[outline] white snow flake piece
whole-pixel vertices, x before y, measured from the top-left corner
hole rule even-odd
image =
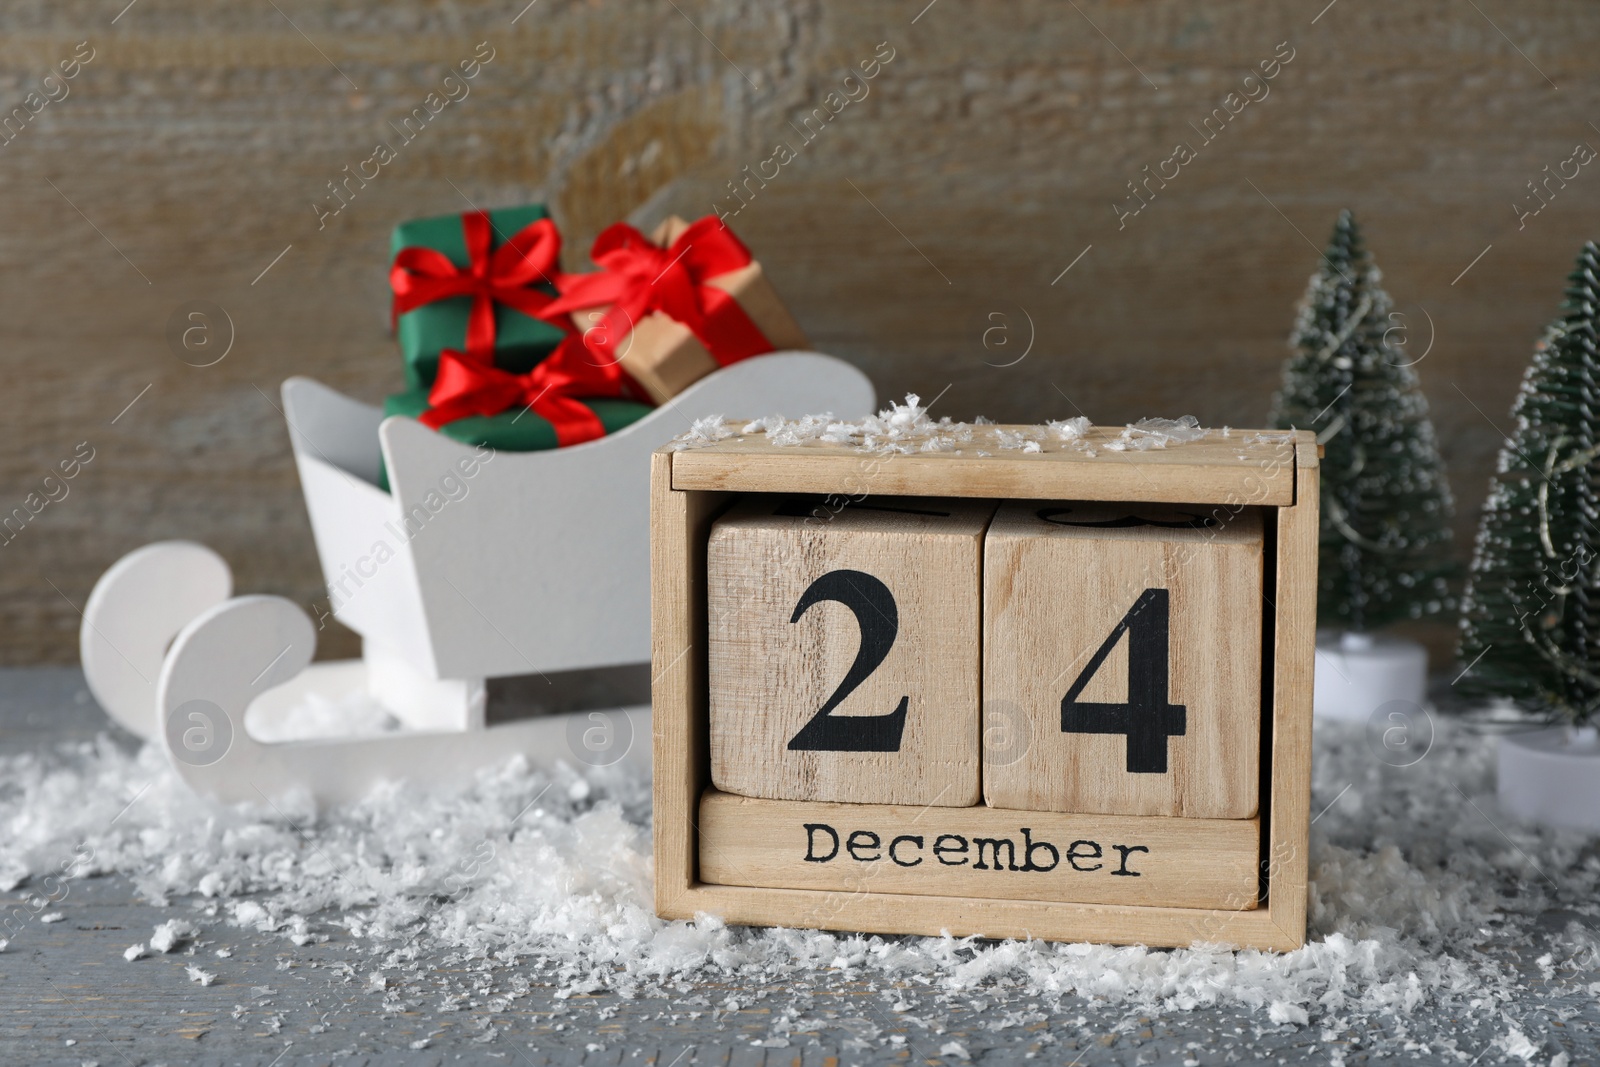
[[[174,919],[156,925],[149,944],[154,953],[169,953],[194,936],[199,931],[195,925],[182,919]]]
[[[1283,1000],[1274,1001],[1269,1005],[1268,1014],[1270,1020],[1275,1023],[1282,1024],[1291,1023],[1297,1026],[1306,1026],[1309,1022],[1308,1012],[1300,1006]]]
[[[972,439],[973,425],[954,422],[948,418],[932,420],[916,394],[907,394],[904,404],[892,402],[878,413],[855,422],[837,421],[830,415],[808,416],[799,420],[787,421],[772,415],[749,425],[766,433],[770,444],[789,447],[813,442],[852,445],[863,450],[884,454],[907,454],[950,450]]]
[[[66,917],[64,913],[60,912],[51,912],[39,916],[39,922],[45,924],[51,924],[64,921]]]
[[[232,921],[237,925],[243,927],[252,927],[260,932],[269,932],[277,929],[279,924],[274,921],[266,909],[258,902],[250,900],[231,903]]]
[[[797,420],[789,421],[778,415],[773,415],[751,422],[744,427],[743,433],[750,434],[759,432],[765,434],[771,444],[782,446],[795,446],[826,439],[830,433],[837,433],[838,424],[830,412],[805,416]]]
[[[215,973],[206,971],[195,965],[191,964],[186,967],[186,974],[190,980],[204,986],[211,986],[217,977]]]
[[[1184,416],[1176,420],[1161,418],[1145,418],[1136,423],[1126,425],[1121,435],[1114,441],[1107,443],[1106,447],[1115,451],[1144,451],[1152,449],[1163,449],[1172,444],[1183,444],[1201,439],[1206,433],[1194,416]]]
[[[309,691],[302,701],[278,714],[251,714],[251,709],[245,712],[247,730],[253,738],[268,743],[326,738],[381,735],[399,730],[401,722],[363,688],[337,698],[331,698]],[[215,897],[222,894],[224,887],[221,875],[211,871],[197,887],[202,896]]]
[[[1540,1047],[1536,1044],[1517,1026],[1511,1025],[1507,1034],[1500,1038],[1496,1042],[1508,1056],[1517,1058],[1530,1063],[1540,1052]]]
[[[123,959],[130,962],[150,956],[148,950],[144,943],[139,943],[128,947],[123,953]]]
[[[998,447],[1003,450],[1018,450],[1026,452],[1041,452],[1040,431],[1028,428],[1014,429],[997,428],[993,433]]]
[[[1074,418],[1058,420],[1052,420],[1046,423],[1047,428],[1063,441],[1074,441],[1083,439],[1091,427],[1090,420],[1086,417],[1080,416]]]
[[[690,429],[677,437],[672,443],[675,449],[691,448],[711,444],[735,436],[735,431],[727,425],[727,421],[723,415],[718,414],[705,416],[693,422]]]
[[[940,1046],[939,1051],[940,1056],[952,1056],[962,1060],[970,1060],[970,1053],[964,1045],[957,1041],[949,1041]]]

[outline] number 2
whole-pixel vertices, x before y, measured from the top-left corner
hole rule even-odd
[[[886,659],[898,634],[898,609],[891,590],[878,578],[861,571],[842,569],[822,574],[808,587],[797,602],[790,621],[797,624],[812,606],[827,601],[842,603],[853,612],[861,635],[859,650],[846,675],[830,697],[786,746],[791,751],[899,752],[907,714],[909,696],[903,696],[895,710],[884,715],[836,717],[831,714]]]
[[[1169,703],[1169,662],[1170,590],[1148,587],[1105,639],[1061,701],[1061,731],[1067,733],[1122,734],[1126,737],[1126,772],[1166,774],[1168,770],[1167,738],[1186,734],[1186,706]],[[1078,702],[1077,698],[1096,673],[1125,631],[1130,639],[1126,704]]]

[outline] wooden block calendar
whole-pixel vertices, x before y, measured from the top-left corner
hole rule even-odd
[[[1087,440],[1016,449],[1016,427],[976,426],[960,448],[886,456],[843,444],[772,445],[760,432],[660,450],[653,459],[652,534],[656,906],[665,918],[711,912],[733,922],[889,933],[953,934],[1174,945],[1209,942],[1285,950],[1304,942],[1317,511],[1317,448],[1310,435],[1235,430],[1152,451],[1112,449],[1120,430],[1091,430]],[[873,610],[887,588],[896,611]],[[919,706],[933,733],[915,734]]]

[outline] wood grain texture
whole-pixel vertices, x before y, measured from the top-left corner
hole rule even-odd
[[[1017,422],[1086,414],[1100,424],[1191,412],[1210,426],[1264,419],[1298,298],[1339,208],[1354,209],[1383,268],[1437,421],[1466,534],[1481,500],[1516,384],[1582,239],[1600,234],[1600,176],[1588,168],[1522,229],[1513,207],[1543,167],[1567,158],[1600,110],[1600,9],[1558,0],[1488,6],[1339,3],[1322,15],[1296,0],[1163,0],[938,4],[921,17],[899,5],[814,0],[681,2],[543,0],[531,8],[487,0],[222,6],[190,0],[124,6],[68,0],[0,10],[0,112],[9,114],[78,41],[91,40],[97,58],[0,153],[5,393],[1,398],[0,512],[10,512],[80,440],[95,446],[95,462],[2,550],[0,660],[71,662],[80,608],[96,575],[130,547],[180,535],[210,543],[237,567],[240,588],[327,606],[274,392],[284,376],[308,373],[371,403],[400,387],[399,358],[386,332],[385,235],[398,218],[545,199],[565,230],[568,269],[582,269],[592,235],[624,215],[647,227],[669,211],[694,219],[722,206],[814,344],[863,366],[884,396],[941,396],[934,413]],[[497,50],[465,99],[449,105],[320,230],[314,206],[482,40]],[[1286,40],[1297,52],[1272,85],[1121,229],[1114,208],[1255,66]],[[228,358],[206,369],[180,363],[163,336],[169,315],[201,298],[225,308],[237,336]],[[809,142],[793,129],[886,40],[896,56]],[[748,181],[781,140],[802,150],[740,205],[728,183]]]
[[[982,541],[994,504],[980,501],[877,497],[839,508],[813,498],[747,497],[714,524],[707,549],[711,779],[718,789],[750,797],[944,806],[976,805],[980,798],[980,674]],[[826,733],[860,732],[864,724],[883,735],[876,743],[857,738],[826,740]],[[835,703],[852,678],[857,683]]]
[[[1123,428],[1094,427],[1082,441],[1063,441],[1038,426],[975,426],[970,444],[922,452],[916,442],[894,452],[892,444],[870,453],[842,443],[809,443],[803,446],[775,445],[762,433],[738,434],[724,440],[685,447],[674,467],[674,488],[749,491],[915,494],[967,497],[999,496],[1096,500],[1285,505],[1293,500],[1292,438],[1289,434],[1245,430],[1215,431],[1180,447],[1135,451],[1113,449]],[[1039,451],[1024,451],[1000,435],[1020,431],[1035,435]],[[856,456],[855,464],[837,462],[838,456]]]
[[[709,782],[706,659],[705,655],[706,609],[705,546],[714,514],[728,501],[721,493],[683,494],[670,491],[670,455],[659,453],[652,456],[651,489],[652,672],[651,695],[653,708],[672,708],[674,714],[652,716],[652,752],[655,766],[670,767],[670,773],[652,775],[653,810],[665,816],[653,832],[657,911],[668,908],[696,877],[696,852],[692,816],[700,793]]]
[[[1312,759],[1312,699],[1315,639],[1315,594],[1318,562],[1319,484],[1319,452],[1313,433],[1302,430],[1297,441],[1296,504],[1277,513],[1274,620],[1272,650],[1273,667],[1269,844],[1262,868],[1269,885],[1273,923],[1287,936],[1303,940],[1306,928]]]
[[[699,806],[700,870],[707,883],[791,889],[1192,908],[1253,909],[1256,904],[1260,827],[1257,820],[1206,820],[1003,811],[984,807],[958,809],[749,799],[708,789]]]
[[[1262,525],[1259,510],[1200,509],[1028,501],[1002,505],[984,543],[984,721],[986,741],[984,783],[985,801],[997,807],[1070,812],[1244,820],[1256,814],[1261,737]],[[1063,709],[1066,694],[1076,705],[1122,706],[1121,720],[1076,709],[1071,731]],[[1130,518],[1153,523],[1205,522],[1211,527],[1194,529],[1155,525],[1096,527]]]

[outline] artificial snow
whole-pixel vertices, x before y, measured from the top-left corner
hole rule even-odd
[[[1086,417],[1080,416],[1074,418],[1059,420],[1053,420],[1046,423],[1046,428],[1055,434],[1060,440],[1067,441],[1077,440],[1086,436],[1091,427],[1090,420]]]
[[[340,929],[370,952],[366,983],[373,996],[388,997],[386,975],[414,972],[419,956],[475,959],[512,982],[532,973],[567,997],[610,990],[626,997],[689,979],[754,986],[779,982],[925,983],[945,994],[1050,1000],[1061,1011],[1077,997],[1170,1013],[1223,1004],[1258,1012],[1264,1024],[1339,1027],[1405,1017],[1424,1008],[1465,1012],[1515,1002],[1521,979],[1502,953],[1484,951],[1557,909],[1591,923],[1600,913],[1600,867],[1582,836],[1519,827],[1494,805],[1491,742],[1458,723],[1437,718],[1435,746],[1419,764],[1401,769],[1384,765],[1357,729],[1317,724],[1308,945],[1284,954],[1205,947],[1175,950],[944,937],[890,937],[728,927],[713,916],[667,923],[653,915],[649,779],[621,767],[536,773],[515,759],[453,793],[386,786],[353,806],[318,811],[303,800],[224,808],[197,799],[173,774],[156,746],[130,755],[108,740],[0,758],[0,867],[25,871],[27,879],[123,872],[149,902],[187,909],[124,958],[169,951],[213,928],[238,927],[306,945]],[[1541,969],[1556,992],[1600,963],[1600,942],[1575,918]],[[1510,1020],[1504,1051],[1519,1057],[1524,1046]]]
[[[289,708],[268,710],[257,703],[246,710],[245,727],[253,739],[265,743],[337,737],[367,736],[391,732],[400,728],[401,723],[363,688],[334,699],[314,691],[306,693],[304,699]]]
[[[1147,418],[1126,426],[1117,439],[1107,443],[1105,447],[1114,451],[1144,451],[1152,449],[1164,449],[1170,445],[1186,443],[1204,438],[1206,431],[1194,416],[1184,416],[1179,419]]]
[[[882,456],[948,452],[986,456],[999,452],[1044,453],[1047,443],[1095,458],[1099,452],[1090,446],[1091,421],[1085,416],[1050,421],[1038,426],[1000,426],[982,416],[967,424],[947,417],[933,419],[917,394],[907,394],[904,403],[892,402],[877,414],[855,421],[835,420],[831,414],[814,414],[791,420],[775,414],[736,426],[720,416],[708,416],[695,422],[690,429],[674,440],[672,447],[679,450],[707,446],[736,437],[763,436],[769,444],[781,447],[798,447],[817,444],[843,445]],[[1113,438],[1102,436],[1099,443],[1112,452],[1164,449],[1202,440],[1208,436],[1230,437],[1230,429],[1207,430],[1192,415],[1174,419],[1149,417],[1127,425]],[[1291,433],[1258,438],[1278,444],[1294,441]]]
[[[786,447],[815,443],[850,445],[862,450],[886,455],[948,451],[973,441],[973,425],[955,422],[948,417],[937,420],[932,419],[916,394],[908,394],[904,404],[892,403],[876,415],[852,422],[835,420],[828,414],[806,416],[793,420],[770,416],[747,423],[739,432],[744,435],[764,434],[769,444]],[[695,443],[706,435],[692,431],[678,440]]]
[[[691,446],[709,444],[734,436],[734,430],[727,425],[727,420],[720,414],[701,417],[693,422],[690,429],[674,441],[682,446]]]
[[[182,919],[174,919],[156,925],[149,943],[150,949],[156,953],[170,953],[199,932],[197,927],[192,923]]]

